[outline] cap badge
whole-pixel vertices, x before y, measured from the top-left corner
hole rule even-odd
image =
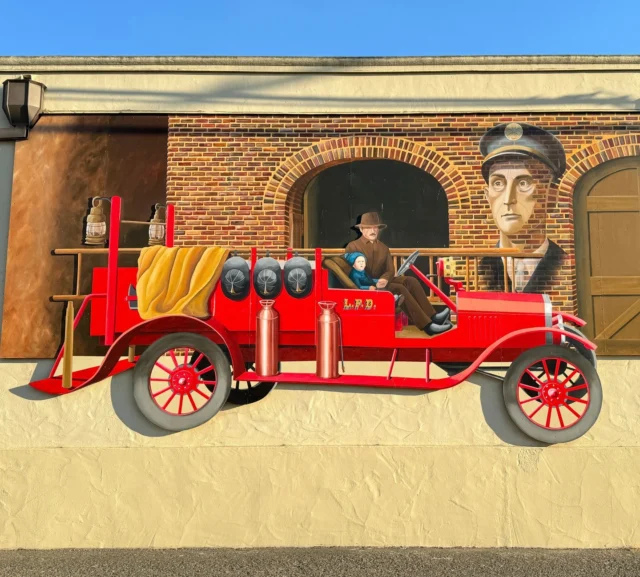
[[[505,135],[509,140],[516,141],[522,137],[523,133],[523,129],[521,125],[517,123],[509,123],[505,128]]]

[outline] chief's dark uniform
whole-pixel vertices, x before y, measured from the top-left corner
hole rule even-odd
[[[539,261],[533,273],[522,291],[524,293],[545,293],[552,285],[553,278],[563,259],[566,253],[553,241],[549,240],[549,246],[545,254]],[[503,259],[499,257],[486,257],[481,260],[480,266],[481,276],[487,286],[490,290],[511,292],[512,288],[512,281],[508,273],[507,276],[507,287],[504,286],[504,268]]]
[[[485,181],[489,183],[489,171],[493,162],[514,157],[532,158],[545,164],[550,168],[555,179],[559,178],[566,170],[566,159],[563,146],[557,138],[547,131],[529,124],[512,122],[497,125],[485,133],[480,142],[480,150],[483,157],[482,173]],[[565,254],[559,246],[549,239],[549,245],[545,254],[538,264],[523,290],[526,293],[546,292],[551,286],[552,279]],[[490,290],[511,290],[511,280],[507,274],[507,287],[504,286],[504,267],[502,257],[486,257],[481,260],[480,268],[482,276]]]

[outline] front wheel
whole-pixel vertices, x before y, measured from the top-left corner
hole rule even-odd
[[[586,433],[596,421],[600,413],[602,402],[602,388],[597,372],[591,363],[577,351],[556,345],[548,345],[529,350],[516,359],[509,369],[504,379],[503,394],[506,408],[512,420],[527,435],[537,440],[547,443],[561,443],[573,441]]]
[[[188,333],[177,333],[163,337],[150,346],[141,356],[134,370],[134,398],[139,409],[151,422],[164,429],[172,431],[180,431],[196,427],[211,419],[225,403],[229,395],[231,384],[231,372],[226,356],[220,347],[207,338],[200,335]],[[200,369],[202,361],[206,361],[206,369]]]

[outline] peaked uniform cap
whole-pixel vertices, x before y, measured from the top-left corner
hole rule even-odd
[[[487,131],[480,140],[480,151],[483,157],[482,172],[484,179],[488,182],[489,168],[494,161],[502,157],[517,156],[533,158],[542,162],[548,166],[553,173],[554,178],[559,178],[564,172],[566,168],[566,158],[564,148],[558,139],[551,133],[541,128],[525,123],[512,122],[499,124]]]

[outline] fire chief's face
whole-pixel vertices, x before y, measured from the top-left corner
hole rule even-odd
[[[360,230],[365,239],[372,242],[378,238],[379,234],[379,227],[367,227],[363,226]]]
[[[552,175],[545,165],[533,160],[515,160],[497,161],[490,168],[488,185],[485,189],[485,194],[490,206],[494,220],[501,232],[510,237],[515,236],[527,229],[544,227],[546,208],[546,200]]]

